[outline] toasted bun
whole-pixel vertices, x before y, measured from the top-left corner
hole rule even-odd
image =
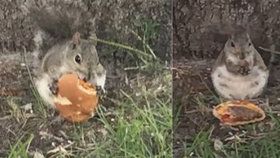
[[[265,118],[265,114],[263,110],[254,104],[248,101],[244,100],[239,100],[235,101],[228,101],[220,104],[213,109],[213,115],[217,118],[224,124],[233,126],[237,125],[241,125],[255,122],[263,120]]]
[[[87,120],[92,117],[97,107],[98,101],[98,97],[94,86],[89,83],[85,82],[82,80],[80,80],[76,74],[65,74],[59,79],[58,84],[58,89],[59,89],[57,97],[55,99],[55,103],[56,109],[61,113],[59,114],[67,120],[73,122],[82,122]]]

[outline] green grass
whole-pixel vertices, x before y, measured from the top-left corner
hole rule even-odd
[[[135,83],[133,92],[122,90],[118,90],[121,95],[121,99],[113,100],[117,103],[117,107],[113,109],[107,109],[101,105],[98,110],[97,115],[100,117],[92,124],[74,124],[70,126],[66,133],[69,138],[74,144],[69,147],[64,147],[65,151],[58,151],[50,155],[53,157],[63,157],[67,156],[82,157],[95,157],[99,158],[106,157],[144,158],[148,157],[159,158],[172,158],[172,120],[171,87],[170,78],[171,80],[171,74],[166,69],[160,78],[153,78],[153,82],[148,84],[152,85],[147,87],[144,83],[148,82],[147,79]],[[22,156],[26,155],[28,150],[22,150],[26,148],[21,145],[21,150],[17,154]],[[101,126],[101,131],[95,129],[97,125]],[[14,152],[18,148],[13,148],[11,152]]]
[[[184,157],[188,158],[189,157],[213,158],[217,157],[248,158],[276,158],[280,157],[280,120],[278,116],[267,111],[266,113],[267,117],[265,121],[236,127],[240,131],[235,134],[229,134],[229,133],[221,135],[217,134],[213,135],[212,132],[217,127],[211,126],[206,127],[201,127],[200,131],[190,139],[185,140],[184,145]],[[202,98],[196,98],[197,108],[197,113],[204,110],[208,104],[204,103]],[[215,142],[218,141],[223,143],[219,145],[219,149],[215,149]],[[225,138],[233,138],[227,140]],[[206,96],[201,96],[204,98]]]
[[[192,141],[194,143],[185,143],[184,145],[185,149],[184,153],[185,157],[192,157],[192,156],[196,157],[200,157],[207,158],[214,157],[213,150],[213,145],[210,139],[209,140],[210,133],[207,131],[200,131],[195,137]]]
[[[187,140],[189,141],[184,143],[184,157],[197,157],[210,158],[214,158],[218,155],[221,157],[244,158],[242,157],[251,158],[278,158],[280,155],[280,140],[279,129],[275,131],[268,132],[261,138],[255,138],[241,142],[237,140],[233,142],[223,143],[222,150],[218,151],[214,149],[214,141],[211,137],[209,131],[200,131],[192,140]]]
[[[17,157],[24,158],[29,158],[28,151],[30,145],[32,140],[34,137],[35,136],[31,134],[27,139],[28,140],[25,140],[24,142],[23,137],[18,140],[15,144],[10,147],[10,152],[8,158],[19,158]]]
[[[108,136],[103,142],[99,142],[97,146],[103,146],[97,150],[93,151],[86,157],[144,157],[172,157],[171,153],[172,145],[171,146],[172,140],[171,134],[172,122],[171,98],[167,96],[165,100],[158,99],[157,96],[148,90],[144,89],[147,88],[144,86],[145,88],[143,88],[139,95],[133,94],[129,94],[122,92],[125,98],[120,104],[120,108],[118,112],[119,113],[115,119],[116,122],[112,125],[108,120],[104,114],[104,110],[100,109],[99,113],[101,117],[100,120],[104,125],[105,128],[108,132]]]
[[[268,114],[268,116],[271,120],[272,123],[276,123],[271,131],[264,131],[264,132],[260,138],[251,138],[244,142],[236,142],[233,144],[224,147],[228,150],[234,149],[234,151],[230,152],[233,156],[238,157],[245,157],[268,158],[266,157],[278,158],[280,155],[280,127],[280,119],[275,117],[271,114]]]
[[[21,125],[18,137],[20,138],[28,134],[33,136],[29,139],[20,139],[12,145],[9,151],[11,157],[30,157],[35,150],[49,157],[92,157],[101,158],[106,157],[119,158],[144,158],[148,157],[159,158],[172,158],[172,107],[171,84],[172,86],[171,72],[155,54],[149,45],[156,37],[156,31],[159,25],[150,21],[148,21],[137,27],[137,33],[131,30],[131,32],[139,42],[141,46],[132,46],[99,39],[95,39],[99,42],[106,45],[112,49],[124,49],[135,59],[135,63],[129,63],[132,65],[126,65],[125,71],[129,72],[130,87],[124,87],[120,89],[115,89],[114,92],[117,97],[105,96],[103,99],[110,103],[111,107],[100,105],[96,115],[93,119],[86,123],[78,124],[65,124],[58,127],[54,127],[49,120],[52,120],[51,110],[45,106],[34,87],[32,77],[30,77],[31,82],[31,90],[35,99],[33,107],[34,115],[32,118],[27,118],[25,123]],[[44,132],[45,136],[40,135],[40,132]],[[27,67],[30,76],[32,76],[28,67]],[[25,112],[19,109],[20,113]],[[142,49],[136,49],[135,47]]]

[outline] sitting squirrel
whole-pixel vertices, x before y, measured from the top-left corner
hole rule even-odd
[[[259,96],[262,92],[268,81],[269,72],[261,56],[254,47],[248,34],[245,29],[241,29],[235,31],[230,37],[227,41],[223,49],[219,55],[216,61],[212,70],[211,76],[213,84],[217,93],[221,96],[228,99],[248,99],[253,98]]]
[[[79,32],[84,30],[78,30],[80,25],[84,25],[87,20],[82,14],[78,14],[79,10],[61,10],[50,9],[50,10],[43,8],[40,9],[36,8],[32,8],[30,12],[31,17],[40,29],[34,39],[36,47],[34,52],[38,58],[43,54],[42,60],[40,60],[40,69],[37,73],[35,83],[37,89],[40,95],[45,102],[53,106],[54,104],[54,98],[58,90],[57,82],[61,75],[67,73],[77,73],[80,78],[96,85],[100,89],[104,90],[104,87],[106,75],[106,71],[101,63],[100,63],[96,48],[96,42],[89,37],[94,36],[94,33],[89,32],[87,37],[81,38],[82,34]],[[78,13],[68,13],[76,11]],[[46,42],[43,40],[50,40]],[[74,15],[78,17],[73,17]]]

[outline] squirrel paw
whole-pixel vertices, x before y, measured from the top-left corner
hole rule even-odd
[[[105,93],[101,86],[96,86],[97,95],[101,96],[102,95]]]
[[[250,68],[247,66],[240,66],[239,70],[238,71],[241,75],[245,76],[249,74],[250,72]]]
[[[57,84],[58,80],[54,79],[53,80],[52,82],[49,86],[49,88],[53,95],[57,95],[58,93],[58,85]]]

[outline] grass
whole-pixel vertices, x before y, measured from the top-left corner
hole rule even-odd
[[[275,158],[280,157],[280,129],[279,104],[276,100],[278,97],[278,93],[274,87],[267,87],[269,94],[266,93],[256,100],[257,104],[266,112],[266,118],[262,121],[250,124],[231,127],[220,125],[219,120],[214,117],[212,113],[212,107],[224,101],[216,96],[214,89],[211,85],[210,71],[206,71],[212,64],[213,61],[208,60],[198,61],[194,62],[189,60],[176,63],[174,71],[178,77],[173,79],[173,87],[177,89],[181,87],[181,91],[173,91],[174,95],[181,99],[173,99],[173,105],[175,110],[173,121],[174,119],[174,124],[173,128],[174,132],[174,154],[178,157],[193,158],[218,158],[222,157],[237,158],[264,158],[271,157]]]
[[[113,101],[118,102],[114,111],[107,109],[101,105],[97,112],[98,118],[96,118],[96,123],[92,125],[85,124],[70,125],[69,129],[66,132],[69,140],[73,142],[70,147],[64,146],[54,154],[51,154],[52,157],[62,157],[66,156],[83,157],[144,157],[142,158],[151,157],[159,158],[166,157],[172,157],[171,153],[172,145],[172,122],[171,89],[170,84],[171,74],[166,70],[163,74],[164,78],[153,78],[154,80],[151,87],[148,88],[144,83],[148,80],[139,81],[134,88],[135,91],[133,93],[122,90],[118,91],[122,94],[122,99]],[[97,125],[101,126],[101,128],[95,129]],[[159,85],[154,83],[161,83]]]
[[[100,120],[105,126],[108,136],[100,145],[103,144],[103,149],[93,151],[85,157],[109,157],[115,155],[112,157],[172,157],[171,152],[171,147],[172,137],[170,137],[172,123],[171,98],[167,96],[165,100],[161,100],[157,98],[156,94],[153,94],[152,91],[146,90],[147,87],[143,86],[146,87],[142,89],[139,94],[129,94],[122,92],[126,99],[120,104],[120,110],[118,115],[114,119],[115,123],[112,125],[106,118],[104,111],[102,109],[98,110],[101,117]]]
[[[31,134],[27,139],[28,140],[23,141],[23,137],[18,140],[13,146],[11,146],[10,152],[8,158],[15,158],[17,157],[26,158],[30,157],[28,155],[28,150],[32,140],[34,137],[35,136]]]
[[[280,155],[280,121],[279,116],[273,114],[268,111],[266,120],[263,122],[241,126],[237,127],[238,131],[229,132],[225,135],[213,134],[213,129],[220,130],[218,126],[205,126],[201,125],[200,131],[190,139],[184,140],[184,157],[200,157],[207,158],[226,157],[241,158],[245,157],[252,158],[268,158],[266,157],[278,158]],[[206,108],[207,103],[203,102],[201,98],[196,98],[198,112]],[[204,98],[206,96],[200,96]]]
[[[131,46],[104,40],[96,39],[99,42],[108,46],[112,50],[116,48],[126,50],[134,58],[136,62],[125,68],[129,75],[130,85],[122,87],[111,92],[115,96],[105,96],[102,100],[97,112],[96,116],[86,123],[78,124],[64,123],[60,125],[52,124],[53,117],[53,113],[41,100],[33,86],[30,89],[35,99],[33,103],[33,115],[29,117],[25,117],[25,121],[23,125],[18,121],[20,128],[15,134],[18,141],[12,143],[8,152],[10,157],[32,157],[35,151],[49,157],[120,157],[131,158],[135,157],[139,158],[144,157],[167,158],[172,157],[172,116],[171,73],[161,60],[157,58],[154,52],[148,44],[156,38],[156,32],[158,25],[150,21],[144,23],[137,29],[137,33],[131,30],[131,32],[139,42],[141,50]],[[20,107],[14,103],[11,107],[13,119],[19,120],[17,113],[21,114],[26,112],[23,109],[14,107]],[[27,66],[27,70],[31,73]]]
[[[204,130],[200,131],[195,137],[184,144],[185,150],[184,157],[197,157],[210,158],[214,158],[218,156],[223,157],[232,157],[241,158],[245,157],[252,158],[268,158],[266,157],[278,158],[280,154],[279,150],[280,146],[279,125],[276,131],[266,133],[262,138],[254,138],[247,140],[243,142],[237,139],[232,142],[225,142],[222,146],[222,150],[218,151],[214,149],[214,141],[209,132]]]
[[[195,157],[204,157],[202,158],[214,157],[212,146],[213,146],[211,141],[209,139],[210,133],[206,131],[201,131],[195,136],[194,140],[191,141],[194,143],[185,143],[184,145],[185,149],[184,154],[186,157],[191,157],[195,155]]]

